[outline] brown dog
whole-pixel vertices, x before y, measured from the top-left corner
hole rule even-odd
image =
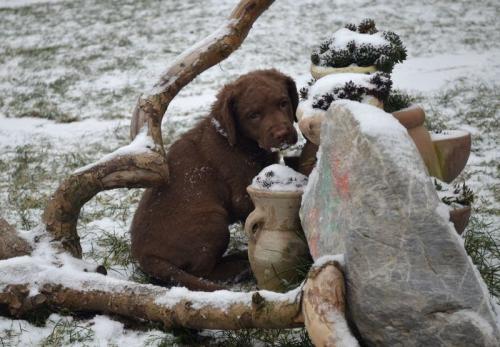
[[[220,91],[209,115],[172,145],[167,155],[170,177],[169,183],[161,187],[146,190],[139,205],[131,226],[133,257],[138,260],[142,271],[163,282],[173,281],[194,290],[214,290],[223,288],[211,281],[223,280],[233,277],[248,267],[248,262],[224,256],[229,240],[228,224],[244,220],[254,207],[245,189],[263,168],[277,161],[278,157],[273,149],[297,142],[297,134],[293,126],[298,99],[295,83],[292,79],[275,70],[258,70],[242,76]]]

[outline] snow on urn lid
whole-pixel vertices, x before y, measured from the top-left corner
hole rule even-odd
[[[304,175],[287,166],[279,164],[274,164],[264,168],[253,180],[251,186],[252,188],[260,190],[266,190],[276,192],[289,192],[293,191],[302,192],[307,184],[308,178]]]

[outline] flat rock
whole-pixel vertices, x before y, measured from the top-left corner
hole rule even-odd
[[[416,148],[402,125],[389,114],[371,106],[349,101],[341,101],[333,103],[322,126],[320,147],[317,166],[311,175],[302,202],[301,219],[314,260],[323,255],[344,253],[347,290],[347,303],[350,317],[365,345],[372,346],[500,346],[500,337],[497,318],[485,284],[464,249],[462,239],[458,236],[449,220],[448,209],[440,201]]]

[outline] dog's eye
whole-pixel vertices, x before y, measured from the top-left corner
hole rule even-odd
[[[280,108],[284,108],[288,107],[289,103],[287,99],[284,99],[280,101]]]
[[[256,119],[260,118],[260,113],[256,112],[252,113],[251,112],[248,116],[248,118],[252,120],[256,120]]]

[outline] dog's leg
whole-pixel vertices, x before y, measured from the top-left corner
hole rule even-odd
[[[246,250],[244,253],[238,253],[225,256],[219,261],[211,273],[206,276],[208,280],[217,281],[229,281],[236,282],[239,280],[245,279],[250,276],[251,272]]]
[[[168,262],[164,259],[153,257],[144,257],[144,261],[140,262],[143,269],[147,269],[147,273],[158,280],[165,282],[170,282],[172,281],[186,287],[191,290],[206,291],[212,291],[226,289],[225,287],[206,279],[192,275]]]

